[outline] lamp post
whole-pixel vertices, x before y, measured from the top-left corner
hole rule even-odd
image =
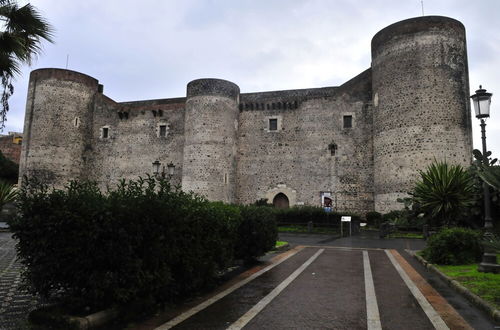
[[[161,167],[161,162],[157,160],[156,160],[152,163],[153,167],[153,173],[155,177],[159,177],[161,175],[162,178],[165,178],[166,173],[165,172],[165,166]],[[170,179],[174,176],[175,165],[171,162],[167,164],[168,176],[169,180]],[[160,166],[161,168],[161,173],[160,170]]]
[[[157,160],[156,160],[152,163],[153,167],[153,173],[155,177],[159,177],[158,176],[160,173],[160,167],[161,163]]]
[[[492,93],[489,93],[480,85],[475,94],[470,97],[472,100],[476,116],[480,120],[482,144],[483,163],[485,166],[489,166],[489,162],[486,155],[487,151],[486,142],[486,124],[485,119],[489,117],[490,106],[491,102]],[[490,194],[489,187],[487,183],[483,182],[484,215],[484,238],[487,239],[492,235],[491,230],[493,226],[491,215]],[[478,271],[483,272],[491,272],[496,273],[500,272],[500,266],[496,262],[496,254],[489,252],[485,246],[481,264],[479,264]]]
[[[168,164],[167,165],[169,179],[170,177],[171,179],[174,174],[175,165],[171,162]]]

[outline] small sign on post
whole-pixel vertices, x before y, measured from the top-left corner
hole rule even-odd
[[[343,237],[343,223],[345,222],[349,222],[349,236],[353,235],[352,234],[352,227],[351,216],[342,216],[341,219],[341,237]]]

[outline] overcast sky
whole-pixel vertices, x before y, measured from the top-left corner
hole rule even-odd
[[[193,79],[210,77],[226,79],[238,84],[242,92],[337,86],[370,67],[370,42],[374,34],[386,26],[401,20],[422,15],[421,0],[163,0],[107,0],[64,1],[58,0],[29,0],[55,28],[55,43],[43,45],[44,52],[31,67],[25,67],[22,74],[15,82],[15,93],[10,102],[11,108],[3,135],[9,131],[22,131],[23,125],[29,72],[34,69],[48,67],[64,68],[69,54],[68,69],[85,73],[99,80],[104,86],[104,93],[116,102],[185,96],[186,84]],[[471,94],[481,85],[493,94],[491,116],[487,122],[488,147],[496,157],[500,157],[500,0],[424,0],[424,15],[441,15],[457,19],[466,25]],[[473,117],[474,147],[480,149],[479,121]],[[23,4],[29,1],[18,1]]]

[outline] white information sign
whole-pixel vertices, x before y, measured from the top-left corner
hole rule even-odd
[[[341,219],[342,222],[351,222],[351,216],[342,216]]]
[[[341,219],[341,237],[343,237],[343,224],[344,222],[348,222],[349,224],[349,234],[351,237],[352,233],[352,227],[351,216],[342,216]]]

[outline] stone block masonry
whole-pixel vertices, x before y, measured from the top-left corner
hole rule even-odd
[[[70,179],[88,179],[98,181],[103,188],[117,183],[120,178],[133,179],[153,172],[152,162],[160,161],[160,171],[166,171],[167,164],[176,165],[171,180],[187,191],[194,191],[212,200],[248,204],[263,198],[280,205],[320,205],[327,195],[335,211],[363,213],[370,211],[385,212],[403,207],[396,200],[407,195],[419,171],[436,159],[467,166],[471,161],[472,146],[465,30],[460,22],[447,17],[428,16],[409,19],[394,24],[378,32],[372,40],[372,66],[349,81],[337,87],[250,93],[242,93],[235,83],[218,79],[198,79],[187,84],[187,98],[164,99],[130,102],[116,102],[103,94],[103,87],[93,78],[77,72],[58,69],[41,69],[32,71],[27,101],[23,148],[21,158],[21,175],[37,175],[50,184],[61,187]]]

